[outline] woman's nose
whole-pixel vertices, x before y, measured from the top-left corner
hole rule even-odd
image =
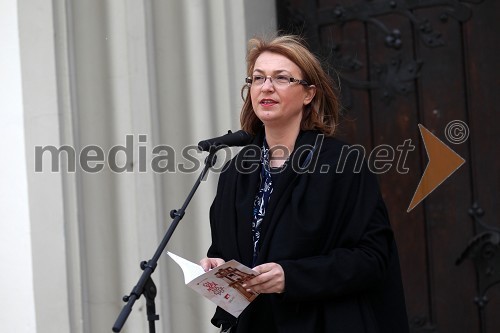
[[[274,85],[273,85],[271,77],[267,77],[263,84],[261,89],[264,91],[274,90]]]

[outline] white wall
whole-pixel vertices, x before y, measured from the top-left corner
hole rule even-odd
[[[190,0],[140,1],[134,0],[33,2],[28,0],[18,0],[19,32],[16,23],[10,25],[19,35],[20,49],[13,54],[19,90],[19,52],[22,72],[22,97],[8,90],[19,109],[12,125],[2,113],[1,126],[7,123],[16,138],[13,156],[18,158],[17,162],[5,166],[22,172],[14,177],[10,170],[2,173],[2,192],[8,195],[9,221],[14,213],[23,226],[15,230],[27,260],[25,280],[15,279],[31,286],[25,290],[33,332],[43,333],[63,332],[88,333],[109,331],[123,305],[120,297],[129,292],[140,276],[139,261],[150,259],[170,223],[169,211],[181,205],[199,172],[187,174],[178,171],[171,173],[138,172],[138,136],[146,135],[147,162],[151,161],[152,147],[162,144],[175,148],[178,161],[183,147],[239,127],[240,91],[245,75],[245,52],[247,36],[272,32],[275,28],[274,2],[265,0]],[[209,323],[214,306],[185,287],[180,269],[164,255],[153,277],[159,290],[156,302],[160,320],[156,330],[163,332],[214,332],[215,328]],[[50,171],[51,161],[47,156],[43,160],[44,172],[34,172],[35,146],[72,146],[78,155],[87,145],[98,145],[107,153],[112,146],[124,145],[127,134],[134,136],[133,172],[113,173],[107,164],[100,173]],[[204,256],[210,242],[208,210],[215,192],[216,175],[210,175],[197,192],[168,247],[173,252],[195,261]],[[140,298],[122,332],[148,332],[144,300]],[[25,318],[25,304],[9,309]],[[11,21],[15,14],[11,5],[3,14]],[[21,208],[12,211],[12,193]],[[4,192],[4,174],[11,189]],[[9,82],[9,90],[16,87]],[[63,158],[62,171],[66,168]]]
[[[36,333],[36,328],[33,284],[28,194],[28,188],[26,176],[26,160],[24,144],[24,131],[18,29],[16,1],[0,1],[0,38],[2,49],[0,56],[0,149],[1,156],[0,163],[0,280],[2,299],[0,303],[0,326],[2,332]]]

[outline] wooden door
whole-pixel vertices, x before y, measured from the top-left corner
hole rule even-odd
[[[363,145],[368,153],[379,147],[392,148],[396,154],[391,168],[380,173],[379,178],[383,194],[388,207],[399,247],[411,332],[470,333],[500,333],[500,169],[498,142],[500,91],[500,0],[289,0],[277,0],[278,26],[282,32],[303,34],[312,49],[323,59],[339,84],[345,111],[338,136],[351,143]],[[421,124],[467,161],[411,211],[406,212],[428,161],[427,156],[417,124]],[[407,159],[398,161],[397,151],[406,142],[416,149],[408,150]]]

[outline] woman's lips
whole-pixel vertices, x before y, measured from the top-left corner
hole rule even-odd
[[[277,101],[270,99],[264,99],[260,101],[260,104],[265,107],[269,107],[274,105],[278,103]]]

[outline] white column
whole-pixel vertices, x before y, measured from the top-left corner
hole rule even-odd
[[[70,326],[67,257],[64,221],[65,214],[64,205],[63,179],[61,173],[53,173],[49,171],[34,173],[34,145],[60,145],[60,128],[55,50],[53,9],[51,4],[45,4],[20,1],[18,5],[19,15],[20,46],[23,98],[26,158],[26,171],[28,183],[33,271],[33,284],[35,301],[37,332],[70,332]]]
[[[244,0],[244,6],[245,16],[246,40],[255,36],[275,36],[277,28],[276,13],[276,5],[275,1],[263,0]]]
[[[0,6],[0,39],[2,43],[2,52],[0,52],[0,108],[0,151],[2,155],[0,167],[0,262],[2,266],[0,274],[0,282],[3,300],[0,304],[0,324],[1,330],[6,332],[37,333],[36,327],[31,250],[31,235],[29,215],[28,189],[26,175],[26,159],[24,143],[24,125],[21,84],[21,70],[19,56],[19,35],[17,15],[17,3],[10,1],[1,1]]]
[[[139,261],[150,259],[170,223],[169,210],[180,207],[202,168],[187,173],[180,170],[178,165],[191,166],[181,153],[184,147],[239,127],[240,91],[245,75],[246,36],[273,31],[274,2],[259,0],[260,12],[255,4],[245,0],[93,1],[58,1],[35,3],[19,0],[19,18],[25,126],[26,170],[28,185],[33,271],[33,295],[36,313],[36,329],[38,333],[55,332],[87,333],[109,331],[123,305],[120,297],[129,292],[140,276]],[[209,320],[216,306],[184,287],[181,270],[164,255],[153,277],[158,287],[157,310],[161,317],[156,330],[164,332],[215,332]],[[217,175],[212,174],[201,186],[168,246],[170,250],[195,261],[204,256],[210,242],[208,210],[214,195]],[[76,172],[66,172],[65,154],[60,154],[62,170],[51,172],[50,154],[43,155],[44,172],[34,172],[34,146],[52,145],[57,148],[64,144],[74,148],[77,159]],[[106,157],[104,170],[92,173],[83,172],[78,162],[79,153],[89,144],[101,147]],[[122,154],[118,156],[118,165],[131,162],[132,172],[113,173],[110,169],[108,155],[111,146],[125,145],[127,134],[133,137],[133,160],[127,162]],[[162,144],[175,148],[174,172],[156,173],[151,170],[152,148]],[[122,332],[147,333],[144,298],[140,298]],[[139,149],[147,150],[145,172],[140,171]],[[197,154],[201,163],[206,155]],[[138,143],[140,134],[146,140]]]

